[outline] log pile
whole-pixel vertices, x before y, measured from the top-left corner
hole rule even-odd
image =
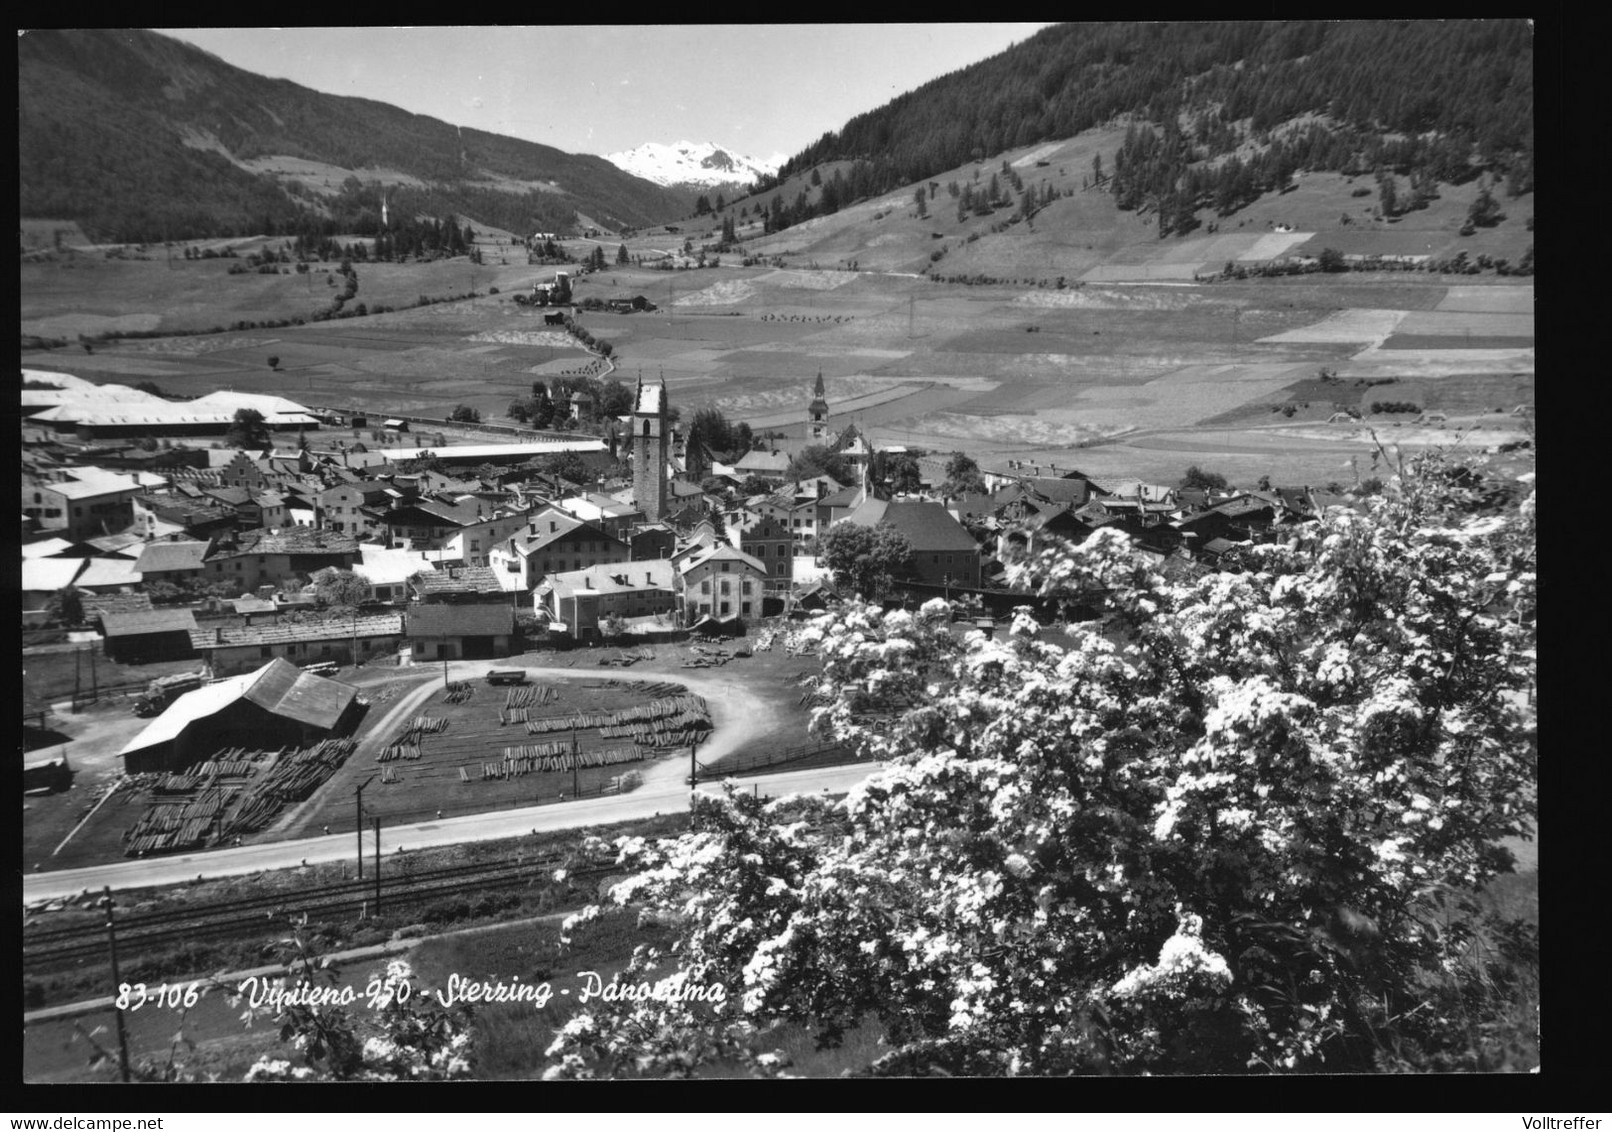
[[[641,760],[645,754],[636,747],[622,747],[572,753],[570,743],[556,743],[506,747],[501,762],[481,764],[481,780],[504,780],[530,773],[568,771],[573,769],[613,765]]]
[[[529,708],[557,701],[559,697],[558,689],[548,685],[536,685],[531,687],[511,688],[507,693],[504,705],[499,710],[500,725],[527,722]]]

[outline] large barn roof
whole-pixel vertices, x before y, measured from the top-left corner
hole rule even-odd
[[[182,695],[119,752],[124,755],[176,739],[190,724],[213,715],[243,698],[266,711],[318,728],[332,729],[358,692],[353,686],[303,672],[282,658],[275,658],[255,672],[225,679]]]

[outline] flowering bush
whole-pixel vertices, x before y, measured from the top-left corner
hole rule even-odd
[[[1533,832],[1534,814],[1535,565],[1533,495],[1511,504],[1478,494],[1475,478],[1436,454],[1414,462],[1358,512],[1336,509],[1246,553],[1244,572],[1169,581],[1112,529],[1012,564],[1014,575],[1043,594],[1103,595],[1104,619],[1071,628],[1072,647],[1053,646],[1023,610],[1005,640],[953,633],[944,601],[889,614],[859,603],[817,619],[810,631],[823,658],[815,725],[890,763],[839,803],[807,798],[763,804],[736,794],[700,807],[700,828],[675,840],[618,842],[620,861],[638,870],[612,894],[680,927],[673,957],[727,983],[730,1006],[676,1022],[691,1051],[723,1057],[783,1019],[808,1024],[830,1045],[854,1025],[876,1019],[892,1048],[870,1070],[897,1073],[1209,1072],[1372,1068],[1386,1045],[1436,1047],[1445,1020],[1424,994],[1468,943],[1445,906],[1512,866],[1500,840]],[[667,1033],[621,1010],[578,1019],[549,1050],[558,1076],[632,1063],[661,1072]]]
[[[302,1064],[266,1055],[253,1065],[244,1079],[250,1082],[279,1082],[325,1080],[375,1082],[456,1080],[470,1077],[469,1013],[462,1007],[445,1010],[425,1004],[424,997],[413,1003],[412,972],[406,960],[394,959],[361,1001],[367,1032],[361,1032],[353,1012],[342,1006],[312,1001],[279,1002],[272,992],[263,996],[272,1003],[266,1007],[249,1005],[240,1018],[250,1026],[262,1015],[279,1024],[281,1041],[292,1046]],[[322,974],[333,987],[336,974],[304,954],[292,970],[301,986],[317,986]],[[285,993],[287,980],[279,979],[274,988]],[[235,995],[231,1005],[240,1005],[243,996]]]

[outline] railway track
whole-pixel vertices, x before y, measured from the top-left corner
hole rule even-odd
[[[354,918],[376,901],[377,883],[373,879],[320,886],[299,892],[281,893],[171,911],[118,918],[116,926],[120,963],[186,943],[253,937],[283,930],[288,918],[306,915],[311,921]],[[543,883],[568,859],[560,853],[511,863],[473,864],[413,873],[381,872],[380,908],[387,912],[449,896],[508,889]],[[21,946],[25,975],[79,965],[107,957],[105,925],[85,923],[57,928],[24,928]],[[611,873],[614,865],[597,863],[568,869],[569,876],[583,878]]]

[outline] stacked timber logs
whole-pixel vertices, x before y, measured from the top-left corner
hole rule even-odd
[[[499,709],[500,725],[527,722],[529,708],[557,701],[559,697],[558,689],[548,684],[508,689],[503,707]]]
[[[572,753],[568,742],[506,747],[501,762],[481,764],[481,780],[502,780],[530,773],[553,772],[612,765],[642,760],[644,753],[634,746]]]

